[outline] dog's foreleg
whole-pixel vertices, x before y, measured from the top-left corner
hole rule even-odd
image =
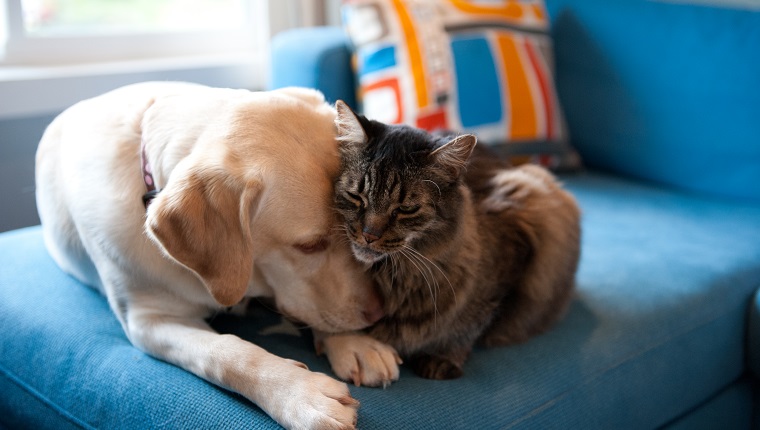
[[[352,398],[346,385],[326,375],[309,371],[303,364],[276,356],[253,344],[232,335],[215,333],[201,318],[185,318],[160,314],[152,310],[130,308],[127,313],[127,324],[129,337],[133,344],[153,356],[181,367],[213,383],[241,394],[259,406],[267,413],[286,428],[313,428],[340,429],[353,428],[356,423],[358,402]]]

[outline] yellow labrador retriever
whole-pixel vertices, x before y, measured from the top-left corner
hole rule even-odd
[[[335,111],[317,91],[293,88],[269,92],[209,88],[193,84],[153,82],[128,86],[74,105],[55,119],[47,129],[37,151],[37,201],[47,248],[61,268],[83,282],[99,289],[106,297],[132,344],[146,352],[247,397],[287,428],[350,428],[355,425],[357,404],[344,383],[306,369],[305,365],[276,356],[236,336],[216,334],[203,319],[250,296],[271,296],[281,312],[320,330],[332,332],[364,328],[382,317],[382,304],[340,235],[332,208],[332,182],[340,169],[334,127]]]

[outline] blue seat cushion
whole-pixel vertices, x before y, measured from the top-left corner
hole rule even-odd
[[[596,174],[581,174],[564,179],[583,207],[583,243],[577,295],[565,319],[547,333],[519,346],[475,351],[466,366],[464,378],[452,381],[429,381],[418,378],[404,366],[400,381],[386,389],[350,388],[361,403],[359,427],[365,429],[394,428],[436,429],[445,428],[650,428],[665,425],[739,381],[745,369],[747,311],[760,280],[760,207],[698,198]],[[101,295],[61,273],[46,253],[38,226],[0,234],[0,426],[39,428],[278,428],[263,412],[240,397],[132,348]],[[275,353],[307,363],[314,370],[330,372],[326,358],[315,356],[309,333],[281,330],[279,316],[267,314],[253,318],[220,315],[211,322],[219,331],[233,333],[257,343]],[[732,422],[720,421],[724,428],[748,428],[751,417],[750,405],[731,415]]]

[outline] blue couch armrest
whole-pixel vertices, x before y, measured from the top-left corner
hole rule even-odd
[[[292,86],[315,88],[323,92],[328,101],[333,102],[340,99],[356,109],[356,88],[354,74],[351,65],[351,50],[348,38],[340,27],[312,27],[291,30],[280,33],[273,38],[271,48],[271,72],[270,89]]]

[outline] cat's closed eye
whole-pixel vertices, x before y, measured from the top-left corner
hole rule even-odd
[[[396,216],[399,214],[407,215],[411,215],[417,212],[422,207],[419,205],[402,205],[398,207],[393,211],[393,215]]]
[[[347,191],[344,192],[344,197],[348,200],[355,204],[356,206],[360,208],[364,206],[364,201],[360,195]]]

